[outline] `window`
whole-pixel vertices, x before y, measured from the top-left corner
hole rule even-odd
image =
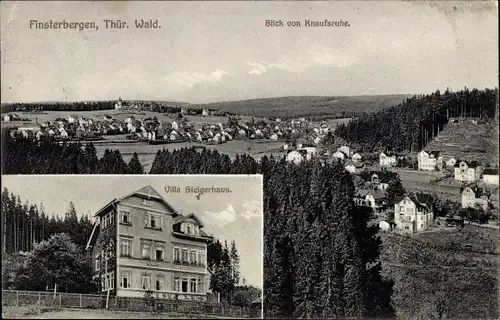
[[[143,199],[142,202],[142,204],[147,206],[151,206],[152,204],[151,200],[145,199]]]
[[[178,247],[174,247],[173,256],[174,263],[175,262],[180,262],[180,249]]]
[[[141,278],[141,288],[144,290],[150,290],[150,284],[151,278],[149,274],[143,274]]]
[[[161,229],[162,221],[161,216],[149,213],[147,214],[146,215],[145,222],[145,226],[151,228]]]
[[[180,292],[180,279],[177,277],[175,277],[174,280],[173,284],[174,283],[173,291],[178,292]]]
[[[199,278],[198,281],[198,293],[203,293],[204,291],[204,283],[202,278]]]
[[[128,239],[121,239],[120,242],[120,255],[123,257],[130,257],[131,255],[131,243],[132,241]]]
[[[109,225],[111,226],[115,224],[114,217],[114,212],[111,212],[109,215]]]
[[[123,224],[131,224],[131,216],[129,211],[121,211],[121,221],[119,221]]]
[[[205,265],[205,256],[204,252],[200,251],[199,253],[198,251],[198,263],[201,265]]]
[[[151,257],[151,243],[149,242],[143,241],[142,244],[142,258],[145,259],[150,259]]]
[[[157,291],[161,291],[164,290],[164,277],[161,275],[157,275],[156,280],[156,285],[155,287]]]
[[[96,271],[100,270],[100,260],[101,256],[100,254],[96,254],[95,259],[95,269]]]
[[[193,264],[197,262],[197,258],[196,260],[197,256],[196,251],[192,250],[191,249],[189,253],[190,255],[190,263]]]
[[[105,290],[110,290],[114,288],[114,272],[109,273],[105,274],[104,289]]]
[[[192,234],[192,226],[190,224],[186,224],[187,230],[187,234]]]
[[[186,249],[182,249],[182,262],[189,262],[188,257],[189,259],[188,254],[188,250]]]
[[[130,288],[131,286],[131,272],[125,271],[123,272],[121,272],[120,287],[123,288]]]
[[[182,278],[181,291],[184,292],[188,292],[188,278]]]
[[[156,244],[155,257],[156,260],[159,261],[163,261],[163,244]]]
[[[190,285],[190,292],[195,293],[197,292],[197,279],[195,278],[191,278]]]

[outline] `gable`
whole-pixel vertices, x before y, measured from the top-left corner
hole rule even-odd
[[[149,185],[148,185],[134,192],[136,193],[146,195],[146,196],[159,198],[161,199],[162,197],[158,192]]]

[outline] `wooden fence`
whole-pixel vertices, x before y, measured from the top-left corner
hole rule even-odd
[[[154,299],[154,306],[144,298],[110,296],[108,308],[112,310],[137,311],[144,311],[171,312],[187,314],[212,315],[245,318],[261,318],[261,310],[249,308],[243,308],[217,303],[189,301],[175,300],[170,300],[158,298]],[[59,292],[26,291],[2,290],[2,306],[22,306],[37,305],[51,307],[97,309],[102,309],[106,308],[106,295],[69,293]]]

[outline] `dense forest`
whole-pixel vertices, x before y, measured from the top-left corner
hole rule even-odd
[[[348,143],[358,145],[362,151],[368,152],[388,150],[393,151],[413,151],[422,149],[441,131],[452,117],[496,118],[498,112],[497,107],[498,88],[481,90],[475,89],[471,90],[467,89],[457,92],[446,91],[443,95],[438,91],[429,95],[415,96],[399,104],[375,113],[367,114],[355,119],[349,123],[339,125],[335,131],[335,135],[342,138]]]
[[[78,247],[84,248],[92,231],[93,224],[87,215],[81,215],[79,220],[74,206],[70,201],[68,209],[64,214],[64,219],[59,215],[47,215],[44,210],[43,203],[39,205],[21,201],[19,196],[14,195],[4,188],[1,197],[3,221],[3,252],[9,253],[13,253],[21,251],[31,251],[36,243],[49,239],[52,234],[67,232]]]
[[[88,111],[105,110],[114,109],[115,101],[92,101],[90,102],[71,102],[63,103],[65,102],[29,103],[10,103],[2,104],[1,108],[3,113],[22,111],[68,111],[72,112],[83,111]]]
[[[79,142],[67,142],[59,143],[55,142],[49,138],[42,139],[41,141],[35,141],[28,139],[13,139],[4,129],[2,141],[2,174],[9,174],[115,174],[140,174],[144,173],[136,152],[127,165],[118,149],[113,151],[106,149],[102,157],[98,159],[94,145],[90,142],[84,146]]]

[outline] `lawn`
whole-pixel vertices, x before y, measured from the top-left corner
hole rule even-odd
[[[13,319],[198,319],[202,318],[207,319],[230,319],[230,317],[224,316],[218,316],[193,314],[167,313],[135,312],[127,311],[102,310],[86,309],[74,309],[70,308],[58,309],[47,309],[45,310],[34,307],[2,307],[2,318]]]

